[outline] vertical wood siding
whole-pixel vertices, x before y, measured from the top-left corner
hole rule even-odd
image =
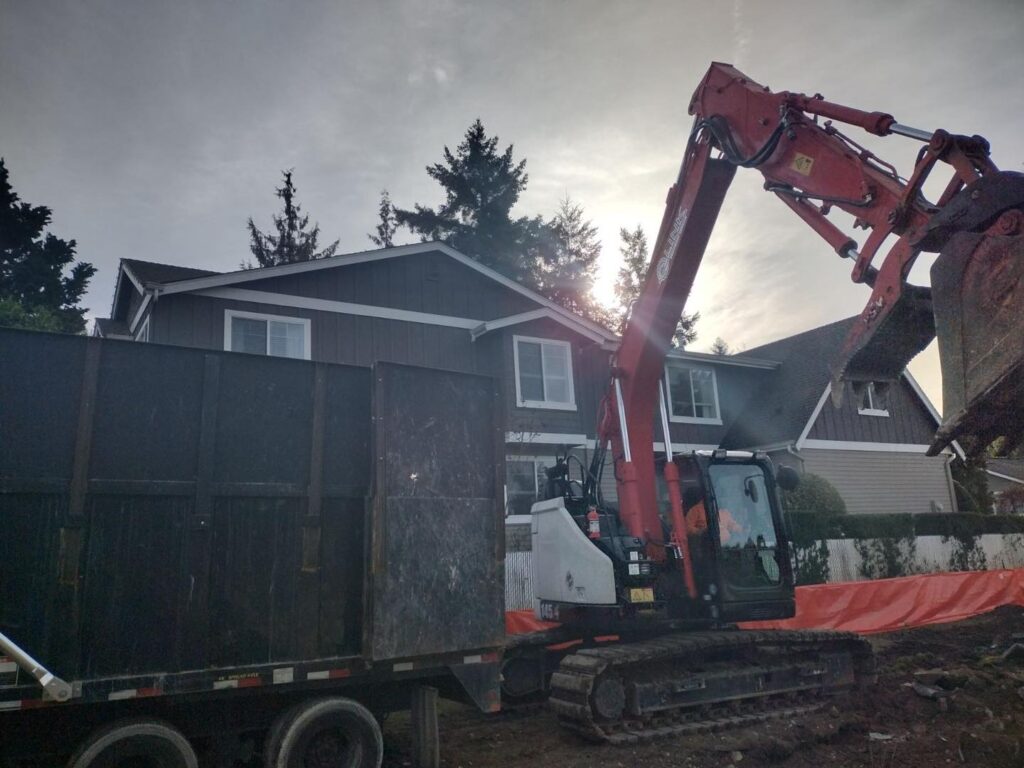
[[[858,413],[858,398],[848,391],[840,408],[835,408],[828,399],[808,435],[812,439],[915,444],[927,444],[931,442],[935,427],[933,421],[904,379],[892,386],[889,393],[889,417],[863,415]]]

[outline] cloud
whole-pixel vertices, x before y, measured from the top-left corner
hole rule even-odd
[[[744,23],[743,14],[743,0],[734,0],[732,10],[732,20],[733,64],[741,71],[744,65],[750,40],[749,30]]]

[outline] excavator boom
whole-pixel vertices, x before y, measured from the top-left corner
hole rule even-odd
[[[989,158],[989,146],[983,138],[922,131],[898,123],[890,113],[860,111],[813,96],[768,90],[728,64],[714,63],[697,88],[688,107],[695,120],[677,182],[670,190],[647,277],[623,334],[598,429],[598,445],[611,445],[619,487],[620,515],[632,535],[650,540],[659,529],[651,448],[664,359],[736,166],[755,168],[765,177],[765,187],[818,233],[840,257],[852,260],[852,280],[871,287],[871,296],[845,342],[833,371],[832,398],[838,404],[848,386],[896,381],[907,365],[938,333],[946,417],[931,448],[933,454],[957,439],[970,454],[979,452],[1002,435],[1010,446],[1024,433],[1024,234],[1024,174],[999,171]],[[896,134],[924,142],[914,168],[907,177],[838,130],[840,122],[880,136]],[[920,252],[940,253],[932,268],[932,288],[908,284],[907,277]],[[937,201],[927,201],[921,188],[940,163],[953,171]],[[867,234],[862,245],[828,218],[834,208],[847,212]],[[883,258],[878,253],[891,241]]]

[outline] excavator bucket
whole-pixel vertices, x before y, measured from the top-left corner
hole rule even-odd
[[[865,384],[897,381],[911,359],[924,349],[935,336],[931,292],[927,287],[905,285],[899,299],[890,305],[876,301],[875,295],[849,332],[837,365],[833,369],[833,403],[840,405],[844,391],[843,382],[852,382],[855,393]]]
[[[933,456],[956,439],[966,453],[974,456],[1003,436],[1003,448],[1009,450],[1024,439],[1024,173],[998,171],[984,175],[966,187],[931,220],[927,228],[909,248],[940,253],[931,270],[931,289],[904,283],[897,301],[887,301],[888,289],[877,284],[871,299],[849,334],[833,373],[833,401],[840,402],[847,381],[857,388],[867,382],[894,382],[910,360],[937,336],[942,370],[944,419],[928,452]]]
[[[955,439],[969,455],[979,453],[1000,436],[1005,437],[1004,448],[1010,449],[1024,437],[1024,233],[1024,209],[1018,207],[1004,210],[984,232],[958,232],[949,238],[931,270],[935,323],[942,368],[944,420],[928,453],[933,454]]]

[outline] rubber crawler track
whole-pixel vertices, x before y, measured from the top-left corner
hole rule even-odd
[[[618,721],[608,722],[596,717],[590,702],[597,678],[606,673],[612,673],[628,681],[641,665],[649,670],[660,662],[672,662],[677,677],[680,664],[700,663],[711,657],[733,654],[748,655],[770,650],[775,658],[786,660],[786,651],[806,655],[816,653],[849,654],[859,684],[874,682],[874,661],[870,645],[856,634],[825,631],[733,631],[679,633],[645,641],[582,649],[563,659],[557,673],[552,676],[549,702],[563,726],[590,740],[617,743],[632,743],[675,735],[710,731],[730,727],[739,727],[776,718],[795,717],[819,708],[822,704],[815,696],[838,690],[825,684],[795,693],[781,692],[766,695],[755,690],[739,698],[732,696],[729,701],[702,701],[699,706],[687,705],[638,716],[631,714]],[[742,665],[734,674],[741,675],[750,670]]]

